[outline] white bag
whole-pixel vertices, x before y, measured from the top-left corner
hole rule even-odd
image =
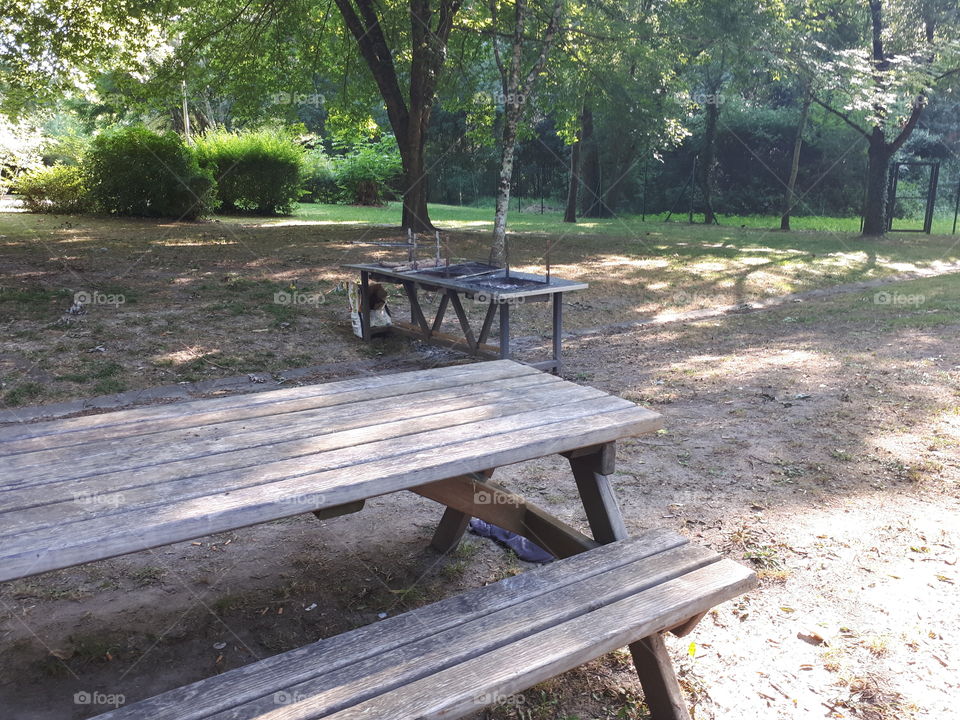
[[[347,294],[351,312],[351,322],[354,334],[359,338],[363,338],[362,325],[362,319],[360,311],[361,304],[359,288],[356,283],[348,282]],[[386,305],[382,307],[370,310],[370,322],[371,328],[382,327],[387,327],[393,324]]]

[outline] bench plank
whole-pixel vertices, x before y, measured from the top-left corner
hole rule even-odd
[[[125,720],[129,717],[150,717],[154,720],[196,720],[313,679],[326,672],[332,672],[400,648],[418,640],[445,632],[460,625],[526,602],[536,601],[552,590],[561,589],[659,554],[687,546],[687,539],[671,531],[656,529],[626,541],[604,547],[602,553],[588,552],[479,588],[292,650],[168,692],[114,712],[110,720]]]
[[[346,469],[312,471],[318,456],[296,459],[278,475],[281,479],[233,491],[216,493],[180,503],[125,512],[120,523],[115,515],[75,524],[68,534],[57,528],[22,533],[1,545],[0,554],[0,581],[211,534],[413,487],[433,481],[484,470],[655,430],[663,424],[660,415],[615,398],[600,399],[563,407],[549,407],[540,412],[547,422],[521,414],[488,422],[461,426],[443,436],[458,435],[451,443],[425,451],[414,446],[401,455],[392,454],[386,459],[361,462]],[[227,475],[256,475],[252,469]],[[316,504],[303,503],[313,497]]]
[[[159,720],[225,720],[333,718],[391,718],[456,717],[488,704],[493,693],[512,693],[654,632],[753,587],[754,573],[668,532],[656,531],[634,539],[618,542],[534,571],[199,682],[101,716],[101,720],[126,720],[145,716]]]
[[[330,720],[368,720],[372,718],[396,720],[425,720],[457,718],[491,704],[491,697],[503,697],[526,689],[607,653],[664,630],[668,626],[752,589],[757,581],[752,571],[729,560],[722,560],[633,596],[477,656],[385,695],[379,696],[332,714],[316,714],[309,699],[279,708],[261,720],[305,720],[324,717]]]

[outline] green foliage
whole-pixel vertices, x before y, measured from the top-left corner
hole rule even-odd
[[[380,205],[384,202],[389,181],[397,177],[403,168],[394,136],[387,135],[377,142],[357,144],[346,154],[335,161],[337,185],[343,190],[345,201],[351,204],[366,205]]]
[[[80,166],[56,165],[31,171],[20,177],[15,184],[15,188],[27,210],[31,212],[42,212],[62,214],[82,213],[90,207],[89,191],[85,174]]]
[[[238,132],[214,131],[197,138],[195,151],[201,166],[211,171],[217,181],[217,191],[222,209],[226,211],[244,211],[267,215],[289,213],[300,194],[301,171],[304,161],[304,151],[288,134],[270,130]]]
[[[339,201],[341,192],[337,183],[335,167],[331,158],[319,147],[306,152],[301,175],[301,186],[304,193],[301,201],[319,203],[334,203]]]
[[[90,193],[95,209],[108,214],[175,218],[193,220],[214,208],[214,182],[210,173],[201,170],[192,152],[174,132],[158,134],[142,126],[131,126],[105,132],[94,139],[84,165],[90,184]]]
[[[11,183],[24,172],[42,167],[40,149],[45,140],[42,132],[25,121],[15,123],[0,115],[0,195],[6,193]]]

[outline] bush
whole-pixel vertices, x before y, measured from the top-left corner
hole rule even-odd
[[[134,126],[109,131],[94,138],[84,165],[90,184],[90,194],[96,209],[109,214],[194,219],[214,209],[214,183],[211,174],[201,170],[194,155],[177,134],[170,132],[158,134],[142,126]]]
[[[24,206],[28,211],[65,214],[80,213],[89,209],[90,203],[86,177],[81,168],[77,166],[55,165],[31,171],[17,179],[14,190],[20,195]]]
[[[301,178],[301,185],[303,192],[302,202],[327,203],[335,203],[340,201],[342,192],[337,183],[334,163],[320,147],[307,152],[304,157],[304,161]]]
[[[243,211],[267,214],[289,213],[301,194],[300,185],[301,170],[304,160],[304,151],[292,138],[281,133],[266,130],[238,133],[214,131],[198,138],[195,149],[200,165],[211,171],[217,182],[217,190],[222,209],[226,211]]]
[[[381,205],[389,182],[402,172],[402,163],[394,138],[390,136],[386,136],[377,143],[364,143],[356,146],[348,153],[335,161],[335,166],[338,186],[343,190],[345,202],[362,205]]]

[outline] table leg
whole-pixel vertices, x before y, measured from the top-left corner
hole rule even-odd
[[[361,271],[360,306],[362,340],[368,341],[372,338],[371,327],[370,301],[369,294],[369,273],[366,271]]]
[[[554,366],[553,371],[555,375],[560,375],[562,371],[562,336],[563,332],[562,315],[563,306],[562,303],[563,293],[557,293],[552,294],[553,336],[553,356]]]
[[[466,531],[470,520],[470,515],[450,507],[447,507],[444,512],[431,540],[430,546],[439,552],[445,554],[453,550],[459,543]]]
[[[608,443],[591,448],[566,454],[568,458],[594,539],[603,545],[629,536],[608,476],[615,470],[615,443]]]
[[[668,653],[661,634],[655,634],[629,645],[630,652],[644,692],[644,699],[651,712],[651,717],[655,720],[691,720]]]
[[[446,553],[454,549],[460,542],[468,526],[471,515],[448,505],[445,510],[430,542],[431,547],[442,553]],[[494,469],[489,469],[478,475],[488,479],[493,475]]]
[[[500,304],[499,323],[499,330],[500,340],[499,349],[501,359],[510,359],[510,317],[510,303],[504,302]]]

